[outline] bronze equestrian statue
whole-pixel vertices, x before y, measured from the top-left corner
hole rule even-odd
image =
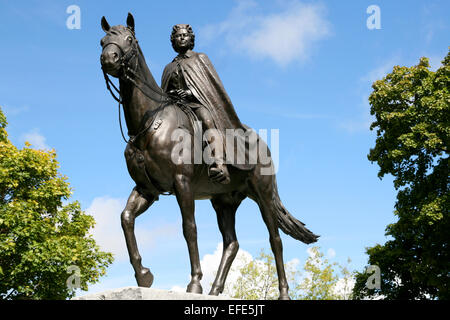
[[[153,281],[153,276],[149,269],[142,266],[134,231],[135,219],[155,202],[161,194],[175,194],[182,216],[183,234],[187,243],[191,266],[191,280],[187,287],[187,292],[202,293],[201,281],[202,275],[197,240],[197,231],[195,219],[195,200],[209,199],[216,212],[219,229],[223,237],[223,253],[217,273],[209,295],[218,295],[223,291],[226,278],[239,247],[235,231],[235,213],[241,202],[248,197],[257,203],[269,232],[271,248],[274,254],[279,282],[280,299],[289,299],[287,282],[283,263],[282,244],[278,229],[307,244],[317,241],[318,236],[311,232],[285,209],[278,194],[275,174],[261,174],[273,166],[272,162],[262,161],[258,153],[255,163],[236,164],[226,159],[227,153],[219,154],[212,153],[212,163],[174,160],[174,148],[179,147],[179,140],[173,138],[175,132],[181,128],[191,136],[195,135],[196,129],[194,119],[201,120],[203,129],[216,129],[215,143],[224,144],[224,132],[228,129],[252,130],[240,122],[217,74],[208,58],[205,54],[193,52],[194,36],[189,25],[176,25],[171,36],[174,49],[180,54],[164,70],[161,90],[151,74],[135,35],[135,23],[132,15],[128,14],[126,27],[121,25],[111,27],[103,16],[101,25],[106,34],[102,39],[101,64],[107,86],[114,98],[122,105],[129,138],[125,151],[126,164],[130,175],[136,184],[121,215],[121,221],[132,266],[139,286],[150,287]],[[263,149],[270,158],[270,151],[262,140],[258,138],[258,147]],[[107,75],[118,78],[120,87],[115,87]],[[214,142],[206,139],[205,146]]]

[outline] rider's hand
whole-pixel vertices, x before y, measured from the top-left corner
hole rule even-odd
[[[189,89],[187,90],[179,89],[177,90],[176,91],[177,95],[183,99],[186,99],[190,97],[191,95],[192,97],[192,93]]]

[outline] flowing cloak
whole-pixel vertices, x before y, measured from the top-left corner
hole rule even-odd
[[[185,59],[175,59],[165,67],[162,77],[161,87],[167,93],[172,73],[176,71],[179,64],[186,85],[196,99],[211,113],[215,126],[222,135],[225,144],[225,137],[226,129],[240,129],[245,132],[249,127],[241,123],[236,113],[233,105],[214,67],[206,54],[192,51],[187,51]],[[236,163],[236,161],[227,162],[240,169],[245,170],[253,169],[256,163],[249,160],[249,141],[245,141],[245,163]],[[240,151],[235,148],[235,154]],[[236,143],[239,150],[240,143]]]

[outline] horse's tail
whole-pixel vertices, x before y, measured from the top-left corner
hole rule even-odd
[[[305,227],[305,224],[293,217],[284,206],[281,201],[278,192],[276,180],[274,175],[273,186],[273,204],[276,214],[279,228],[285,233],[298,240],[304,243],[308,244],[316,242],[319,237]]]

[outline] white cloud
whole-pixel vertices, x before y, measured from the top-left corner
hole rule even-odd
[[[254,1],[240,1],[232,11],[227,19],[218,24],[207,26],[200,31],[205,38],[213,38],[225,39],[229,47],[239,52],[243,52],[252,57],[262,59],[266,58],[274,60],[277,64],[284,66],[295,61],[303,62],[309,58],[315,44],[330,34],[330,24],[325,18],[325,8],[318,4],[304,4],[295,0],[286,6],[283,11],[272,14],[258,14],[259,7]]]
[[[203,292],[208,294],[210,290],[218,269],[222,255],[223,243],[219,243],[213,253],[204,255],[201,261],[201,266],[203,274],[202,282]],[[226,288],[231,288],[233,283],[239,278],[240,274],[239,270],[246,264],[252,260],[253,258],[250,253],[240,248],[229,272],[225,285],[225,289],[223,295],[229,295],[230,291]]]
[[[186,292],[186,287],[183,287],[176,285],[172,287],[171,287],[170,291],[178,292],[182,292],[182,293]],[[204,294],[207,293],[206,294],[209,292],[203,292]]]
[[[355,278],[351,277],[352,278],[340,278],[335,285],[333,289],[334,294],[338,295],[342,297],[346,300],[351,296],[354,286],[356,282]]]
[[[307,253],[310,258],[312,258],[316,256],[315,252],[314,247],[308,247],[306,250]]]
[[[336,255],[336,253],[334,249],[333,248],[329,248],[327,251],[327,257],[330,258],[334,258]]]
[[[96,197],[85,211],[94,217],[96,224],[92,232],[92,234],[98,245],[105,251],[113,253],[116,261],[124,261],[129,259],[124,236],[121,226],[121,219],[120,215],[124,208],[126,203],[126,199],[121,199],[106,197]],[[152,229],[136,226],[135,231],[136,237],[140,252],[150,249],[161,238],[165,238],[175,236],[178,230],[178,225],[174,224],[165,224]]]
[[[38,149],[42,149],[40,150],[47,149],[47,150],[51,149],[46,143],[46,138],[42,135],[40,134],[38,129],[35,129],[31,131],[22,135],[22,140],[28,142],[32,145],[33,148]]]

